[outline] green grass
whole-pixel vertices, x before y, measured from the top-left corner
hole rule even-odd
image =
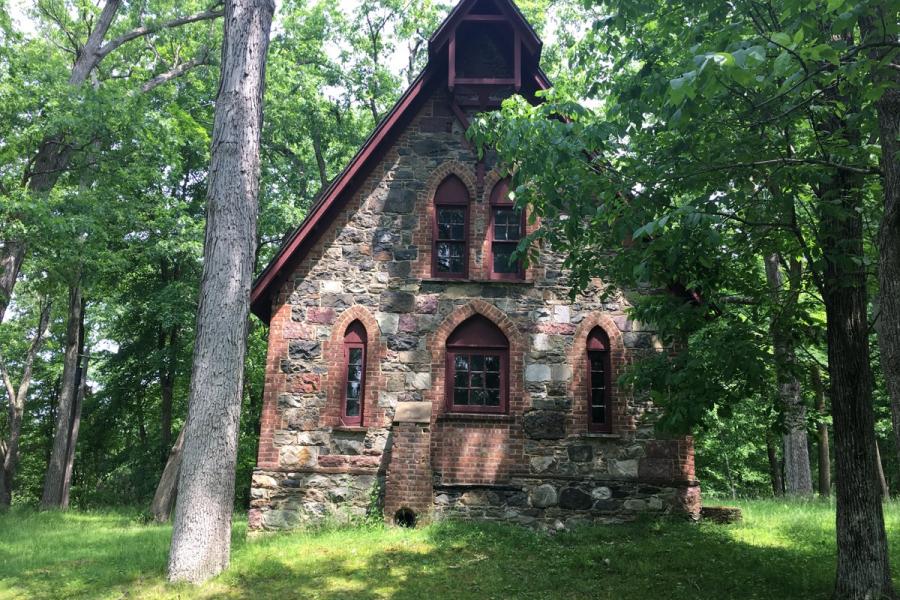
[[[0,598],[298,598],[307,599],[378,598],[411,599],[676,598],[740,599],[761,598],[828,598],[833,584],[834,552],[833,506],[823,502],[740,501],[745,521],[736,525],[691,524],[675,521],[648,521],[618,526],[593,527],[549,537],[513,526],[457,524],[441,524],[415,530],[376,527],[302,532],[246,539],[246,523],[242,519],[234,527],[232,563],[228,571],[199,588],[165,584],[165,566],[171,529],[143,523],[137,514],[98,512],[41,513],[17,510],[0,516]],[[895,576],[900,573],[900,503],[885,506]]]

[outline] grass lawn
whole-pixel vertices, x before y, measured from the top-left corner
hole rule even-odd
[[[234,527],[231,569],[200,588],[166,585],[164,575],[171,528],[144,524],[136,514],[109,512],[38,513],[18,510],[0,516],[0,598],[299,598],[303,599],[380,598],[412,599],[601,598],[631,599],[690,598],[729,599],[828,598],[834,581],[834,507],[824,502],[741,501],[745,521],[736,525],[691,524],[672,521],[650,521],[618,526],[593,527],[549,537],[513,526],[457,524],[441,524],[415,530],[375,527],[272,535],[246,540],[246,521],[240,520]],[[896,585],[900,584],[900,503],[886,505],[886,518]]]

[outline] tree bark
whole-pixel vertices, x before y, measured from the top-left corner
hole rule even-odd
[[[875,104],[881,150],[880,162],[884,194],[884,209],[878,235],[879,257],[878,279],[879,285],[879,313],[876,324],[882,369],[890,402],[895,451],[900,465],[900,57],[895,51],[892,61],[874,75],[874,84],[887,83],[891,84]],[[897,36],[884,30],[883,23],[897,23],[898,11],[895,3],[885,3],[875,8],[876,16],[860,20],[865,43],[897,44]],[[882,60],[890,50],[887,45],[872,50],[871,59]]]
[[[77,372],[79,368],[79,357],[82,323],[83,325],[81,276],[79,275],[75,283],[70,284],[68,312],[62,383],[56,414],[53,442],[41,500],[41,507],[45,509],[62,507],[64,476],[71,422],[77,391]]]
[[[835,172],[830,185],[821,194],[819,233],[824,260],[823,294],[826,312],[830,389],[834,430],[836,487],[837,570],[834,598],[860,600],[893,596],[881,497],[876,481],[876,454],[867,315],[866,276],[862,261],[852,259],[864,256],[861,187],[855,176],[845,172]]]
[[[169,520],[176,498],[178,479],[182,458],[184,435],[184,429],[182,429],[174,445],[171,449],[165,466],[151,504],[151,512],[156,523],[164,523]]]
[[[0,282],[0,322],[2,322],[7,308],[11,300],[13,291],[21,265],[24,259],[26,246],[24,242],[13,240],[6,240],[0,247]]]
[[[175,385],[177,344],[179,331],[177,326],[172,326],[167,332],[161,328],[158,335],[158,346],[162,356],[162,363],[159,370],[161,403],[160,408],[161,447],[164,453],[163,460],[165,460],[172,443],[172,427],[174,400],[174,389]]]
[[[766,443],[770,480],[774,496],[779,497],[784,496],[784,487],[781,466],[777,456],[777,451],[773,433],[769,430],[766,434]]]
[[[326,164],[321,143],[321,137],[317,132],[312,134],[312,142],[322,191],[328,186],[328,180]]]
[[[80,420],[84,398],[86,393],[87,379],[87,372],[89,361],[89,351],[84,353],[78,375],[79,385],[72,411],[70,422],[66,453],[66,458],[61,495],[60,508],[68,509],[70,498],[70,492],[74,469],[75,452],[80,426]],[[84,348],[84,328],[82,324],[82,340],[81,347]],[[82,317],[85,311],[82,307]]]
[[[830,496],[831,490],[831,472],[829,438],[828,426],[824,419],[827,415],[824,388],[818,366],[814,364],[811,370],[811,380],[816,399],[816,409],[819,415],[818,432],[818,490],[820,495],[824,497]]]
[[[259,152],[266,56],[274,7],[273,0],[226,0],[219,94],[215,110],[207,198],[207,223],[188,412],[168,568],[168,580],[200,583],[225,569],[229,561],[235,473],[250,290],[256,240],[259,176]]]
[[[881,493],[882,499],[888,499],[890,496],[889,486],[886,480],[882,464],[879,446],[876,439],[875,451],[876,449],[876,472]]]
[[[774,364],[778,388],[779,404],[783,424],[784,476],[785,493],[789,495],[812,495],[813,491],[806,426],[806,407],[803,401],[799,379],[796,372],[796,355],[790,329],[793,322],[793,309],[796,304],[796,297],[792,294],[785,294],[785,283],[781,271],[779,254],[774,253],[764,258],[767,280],[773,300],[773,305],[779,313],[771,319],[770,329],[774,350]]]
[[[48,331],[51,311],[51,304],[49,300],[41,299],[41,309],[38,326],[25,358],[23,371],[18,390],[14,388],[12,381],[4,364],[0,363],[0,368],[9,403],[8,410],[9,432],[9,438],[4,444],[4,449],[0,471],[0,508],[8,508],[11,503],[13,482],[17,468],[19,456],[18,451],[25,406],[32,376],[33,365],[35,358]]]

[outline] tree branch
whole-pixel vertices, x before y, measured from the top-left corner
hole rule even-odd
[[[211,9],[205,11],[159,23],[139,27],[118,37],[111,40],[99,48],[97,52],[98,61],[124,44],[130,41],[156,32],[165,29],[177,27],[182,25],[200,21],[214,19],[223,16],[224,11]]]
[[[141,93],[146,93],[174,79],[183,75],[192,69],[199,66],[212,64],[210,60],[208,49],[204,49],[203,53],[198,57],[176,66],[169,70],[157,75],[143,84],[140,89]]]

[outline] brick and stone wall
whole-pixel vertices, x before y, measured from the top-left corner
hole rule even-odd
[[[254,475],[250,519],[252,529],[278,529],[321,520],[364,515],[373,501],[387,503],[386,518],[403,505],[421,513],[419,521],[445,517],[503,519],[550,528],[587,520],[627,519],[642,511],[698,511],[699,501],[690,439],[655,440],[647,418],[653,411],[648,402],[614,386],[611,398],[613,426],[610,434],[588,434],[586,335],[597,325],[610,339],[613,378],[643,353],[661,350],[651,331],[625,317],[626,300],[620,295],[603,296],[600,282],[571,302],[560,258],[542,248],[539,263],[528,268],[524,281],[488,281],[486,230],[490,221],[490,192],[501,175],[487,163],[481,178],[477,158],[449,106],[446,90],[437,90],[427,99],[305,258],[296,265],[273,303],[257,471]],[[444,391],[445,343],[455,327],[476,313],[494,322],[509,340],[509,407],[506,415],[448,414]],[[470,217],[469,279],[451,281],[431,278],[431,234],[434,190],[449,173],[459,177],[471,194]],[[351,427],[341,426],[342,342],[347,326],[357,319],[366,328],[368,357],[362,424]],[[429,423],[393,422],[398,405],[428,402],[432,408]],[[399,472],[390,450],[395,444],[398,452],[427,456],[425,468]],[[421,490],[429,490],[431,501],[423,504]]]

